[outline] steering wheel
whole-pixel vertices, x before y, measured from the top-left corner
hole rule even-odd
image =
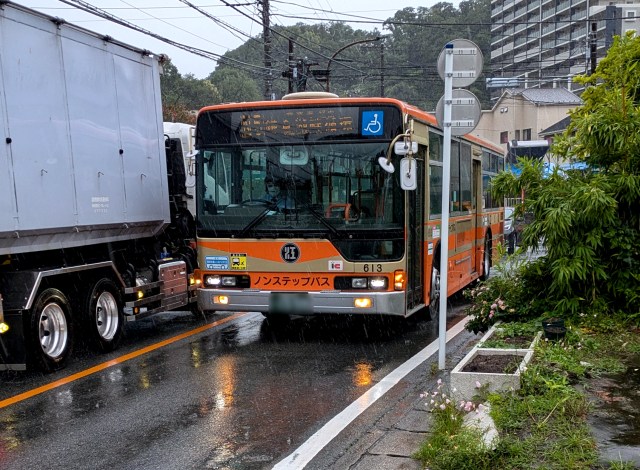
[[[241,205],[246,206],[266,206],[270,204],[268,201],[262,200],[250,199],[248,199],[241,202]]]

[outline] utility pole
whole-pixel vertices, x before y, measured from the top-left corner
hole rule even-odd
[[[590,45],[590,65],[591,69],[590,74],[595,74],[596,70],[597,62],[596,58],[597,52],[597,22],[593,21],[591,24],[591,31],[589,35]]]
[[[288,80],[288,92],[289,94],[293,92],[293,86],[295,81],[297,81],[297,68],[294,61],[294,43],[292,38],[289,38],[288,43],[288,67],[287,71],[282,72],[282,77],[287,78]]]
[[[384,41],[381,41],[381,46],[380,67],[380,96],[383,97],[385,96],[384,77],[384,72],[385,74],[384,67],[385,67],[384,62]]]
[[[264,65],[267,70],[267,76],[265,77],[264,90],[264,96],[266,100],[273,100],[272,92],[271,47],[270,23],[269,12],[269,0],[258,0],[258,2],[261,6],[262,21],[263,27],[264,55]]]
[[[294,68],[294,43],[292,38],[289,38],[288,43],[288,65],[289,69],[288,82],[288,93],[293,93],[293,80],[298,77],[294,77],[294,70],[298,70]]]

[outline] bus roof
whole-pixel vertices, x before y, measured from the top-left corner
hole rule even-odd
[[[284,100],[242,102],[228,103],[203,107],[197,115],[211,111],[230,111],[243,109],[266,108],[280,108],[301,107],[311,105],[315,106],[322,105],[339,105],[350,104],[357,105],[386,104],[395,106],[405,113],[421,121],[434,127],[439,128],[437,121],[434,114],[424,111],[417,107],[397,99],[381,97],[358,97],[342,98],[338,97],[308,98],[295,99],[294,97]],[[464,138],[472,142],[492,150],[503,155],[504,150],[498,146],[491,142],[470,134],[466,134]]]

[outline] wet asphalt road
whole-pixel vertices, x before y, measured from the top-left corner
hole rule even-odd
[[[229,321],[128,360],[0,409],[0,470],[23,469],[258,469],[269,468],[293,451],[324,424],[397,366],[416,353],[437,337],[437,325],[420,318],[367,321],[338,318],[295,319],[288,327],[271,328],[260,314],[251,313],[229,320],[229,315],[209,315],[205,321],[194,321],[188,313],[165,313],[128,326],[122,347],[112,354],[100,357],[80,350],[70,367],[55,374],[0,372],[0,401],[71,375],[182,333],[225,319]]]

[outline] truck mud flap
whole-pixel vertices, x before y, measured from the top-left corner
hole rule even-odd
[[[26,356],[26,339],[24,335],[24,328],[23,315],[19,313],[12,313],[4,311],[4,320],[8,325],[10,330],[0,335],[0,370],[26,370],[27,357]]]

